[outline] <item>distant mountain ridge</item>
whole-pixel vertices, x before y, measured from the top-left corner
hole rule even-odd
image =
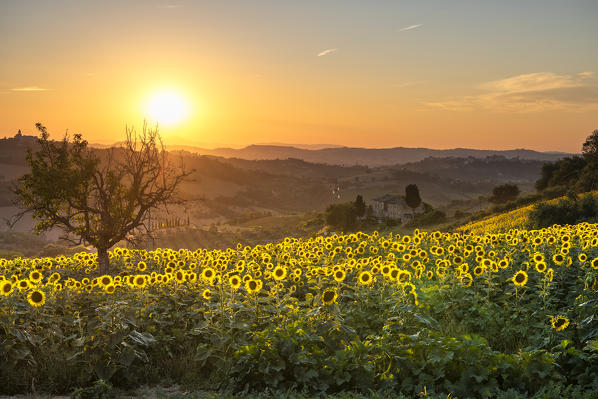
[[[229,158],[236,158],[250,160],[263,160],[297,158],[308,162],[347,166],[362,165],[373,167],[418,162],[430,157],[441,158],[455,157],[464,158],[472,157],[477,158],[484,158],[490,156],[502,156],[506,158],[515,158],[550,162],[575,154],[555,152],[541,152],[525,149],[503,150],[484,150],[460,148],[441,150],[425,148],[411,148],[401,147],[376,149],[372,148],[340,147],[317,149],[306,149],[289,146],[267,145],[251,145],[240,149],[226,148],[207,149],[187,146],[168,146],[168,150],[182,150],[203,155],[208,155]]]
[[[265,144],[256,144],[237,149],[225,147],[211,149],[185,145],[166,145],[168,151],[184,151],[201,155],[250,160],[269,160],[294,158],[303,160],[307,162],[332,165],[349,166],[359,165],[373,167],[412,163],[421,161],[431,157],[436,158],[485,158],[491,156],[502,156],[509,159],[514,158],[551,162],[568,156],[579,155],[562,152],[542,152],[525,149],[501,150],[486,150],[459,148],[439,150],[440,149],[398,147],[390,148],[369,148],[336,146],[327,148],[318,148],[325,144],[311,145],[296,144],[302,148],[289,145]],[[8,143],[14,140],[23,145],[36,143],[36,137],[23,135],[12,138],[4,139],[3,142]],[[90,146],[97,148],[106,148],[123,144],[119,142],[112,145],[90,144]]]

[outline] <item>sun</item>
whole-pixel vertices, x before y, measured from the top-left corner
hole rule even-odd
[[[179,93],[167,91],[157,93],[151,97],[147,103],[146,109],[147,115],[153,122],[156,122],[162,125],[175,125],[181,123],[187,118],[189,111],[189,106],[187,100]]]

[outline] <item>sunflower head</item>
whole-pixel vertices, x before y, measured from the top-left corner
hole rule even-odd
[[[372,274],[368,271],[363,271],[359,274],[358,279],[359,283],[362,285],[368,285],[372,283],[373,279]]]
[[[37,270],[33,270],[29,275],[29,280],[32,282],[37,284],[38,283],[42,280],[43,276],[41,272]]]
[[[229,278],[229,283],[232,288],[236,290],[237,289],[240,287],[241,283],[241,279],[238,275],[234,275]]]
[[[542,261],[535,264],[535,266],[536,271],[540,272],[538,273],[543,273],[546,271],[547,267],[546,263]]]
[[[512,279],[513,279],[513,282],[516,286],[521,287],[525,286],[528,280],[528,276],[526,272],[522,270],[516,272]]]
[[[134,277],[133,281],[133,285],[138,288],[144,288],[146,284],[146,280],[144,276],[142,275],[138,275]]]
[[[261,281],[259,280],[250,279],[245,282],[245,287],[247,291],[251,294],[254,294],[259,292],[262,287]]]
[[[284,267],[280,266],[276,266],[272,272],[272,276],[275,280],[279,281],[284,279],[286,277],[287,273],[287,269]]]
[[[551,316],[551,322],[552,328],[556,330],[557,331],[561,331],[567,328],[570,323],[570,322],[566,317],[559,315],[555,317]]]
[[[113,283],[113,280],[111,276],[107,275],[104,275],[99,278],[99,284],[103,287],[105,287]]]
[[[27,299],[28,301],[31,306],[36,307],[42,306],[45,302],[46,297],[44,292],[39,290],[33,290],[28,294]]]
[[[0,282],[0,294],[4,295],[2,296],[7,296],[11,294],[13,290],[13,284],[9,281],[5,281],[7,280]]]
[[[344,280],[346,276],[346,273],[342,270],[338,270],[334,272],[334,277],[335,281],[340,282]]]
[[[338,296],[336,290],[332,289],[326,289],[322,294],[322,303],[325,305],[330,305],[335,302]]]

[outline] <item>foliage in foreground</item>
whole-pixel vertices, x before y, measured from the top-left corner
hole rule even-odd
[[[212,251],[159,249],[152,251],[117,249],[109,254],[117,274],[91,278],[97,266],[97,256],[83,253],[68,257],[0,260],[0,350],[5,360],[0,363],[0,391],[6,393],[26,392],[34,388],[48,392],[68,392],[101,379],[122,389],[148,384],[175,382],[194,389],[227,390],[234,393],[273,390],[277,392],[303,391],[307,394],[376,391],[409,396],[449,394],[459,397],[538,395],[547,387],[590,392],[598,388],[598,329],[596,280],[598,276],[598,224],[583,224],[482,235],[414,231],[412,235],[384,235],[360,233],[303,239],[287,238],[281,243]]]

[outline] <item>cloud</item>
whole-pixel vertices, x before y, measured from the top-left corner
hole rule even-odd
[[[321,57],[326,55],[337,51],[337,48],[329,48],[331,49],[326,49],[322,51],[317,54],[318,57]]]
[[[561,75],[550,72],[539,72],[535,73],[524,74],[480,84],[476,88],[485,92],[481,94],[443,101],[427,102],[428,106],[445,110],[460,111],[470,111],[478,109],[484,109],[502,112],[513,112],[522,113],[539,112],[553,110],[578,111],[584,111],[592,109],[598,109],[598,85],[595,81],[593,72],[582,72],[575,75]]]
[[[20,87],[9,89],[10,91],[29,92],[42,91],[46,91],[49,89],[42,88],[35,86],[29,86],[25,87]]]
[[[179,8],[182,6],[179,4],[160,4],[162,5],[157,5],[158,8],[165,9],[174,9]]]
[[[396,84],[392,86],[400,88],[415,85],[422,84],[428,82],[425,80],[421,80],[417,81],[410,81],[399,84]]]
[[[412,25],[399,29],[400,32],[412,30],[418,28],[422,26],[422,24],[414,24],[416,25]]]

